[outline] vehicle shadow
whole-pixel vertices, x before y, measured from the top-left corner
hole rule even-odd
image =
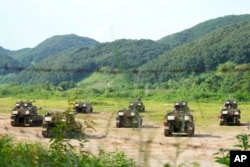
[[[141,129],[142,128],[149,129],[153,128],[151,129],[156,128],[160,128],[160,126],[152,125],[142,125]]]
[[[75,115],[89,115],[96,114],[100,114],[102,112],[92,112],[90,113],[75,113]]]
[[[248,123],[241,123],[240,126],[250,126],[250,125],[249,121]]]
[[[176,133],[178,134],[173,134],[170,136],[168,137],[180,137],[195,138],[221,138],[221,136],[208,134],[195,134],[192,136],[187,136],[187,134],[181,134],[183,133],[180,134]]]
[[[250,126],[250,125],[249,121],[248,123],[240,123],[240,125],[233,124],[221,125],[222,126],[236,126],[234,127],[241,126]]]
[[[195,135],[191,137],[204,138],[221,138],[221,136],[208,134],[193,134]]]
[[[84,134],[84,137],[87,139],[103,139],[107,137],[106,135],[96,135]]]

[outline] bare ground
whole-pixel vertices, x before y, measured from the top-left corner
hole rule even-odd
[[[163,127],[161,122],[154,122],[147,118],[143,118],[143,127],[139,129],[127,128],[115,128],[115,118],[111,113],[103,112],[98,113],[88,114],[76,116],[79,121],[83,121],[84,117],[94,121],[94,126],[96,130],[91,132],[87,132],[87,137],[88,141],[85,145],[85,149],[91,153],[97,155],[100,149],[103,149],[107,151],[114,151],[117,149],[125,152],[128,157],[133,159],[143,166],[158,167],[163,167],[164,163],[168,163],[172,166],[177,166],[182,164],[184,166],[194,166],[194,164],[198,164],[203,167],[219,167],[223,165],[214,162],[214,153],[218,152],[220,148],[233,148],[233,145],[238,144],[238,142],[235,137],[236,135],[244,133],[249,133],[249,126],[245,124],[241,126],[219,126],[216,118],[213,125],[205,128],[196,124],[195,134],[193,137],[179,136],[165,137],[163,134]],[[41,136],[42,127],[12,127],[10,124],[10,114],[4,113],[0,113],[0,135],[8,134],[14,137],[17,141],[40,142],[46,145],[49,143],[49,139],[46,139]],[[71,141],[73,145],[78,146],[78,140],[72,139]]]

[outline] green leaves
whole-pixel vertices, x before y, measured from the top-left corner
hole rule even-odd
[[[250,134],[240,134],[235,137],[239,140],[237,141],[241,144],[235,145],[233,146],[237,147],[242,148],[240,149],[244,151],[247,150],[249,147],[250,149],[249,140]]]
[[[225,149],[221,148],[219,151],[219,152],[214,153],[213,155],[215,155],[215,162],[229,166],[230,164],[230,157],[229,153],[230,149]],[[239,144],[234,145],[234,147],[236,147],[243,151],[248,150],[249,147],[250,149],[249,140],[250,134],[238,134],[236,137],[236,139],[238,139]]]
[[[139,166],[134,160],[130,159],[122,152],[118,150],[112,152],[108,152],[101,150],[98,156],[94,156],[81,152],[81,154],[77,153],[73,149],[69,150],[62,150],[61,146],[51,149],[47,149],[40,144],[36,143],[16,143],[12,137],[6,136],[2,136],[0,139],[0,167],[23,167],[44,166],[48,167],[63,166],[73,166],[80,167],[78,166],[87,167],[114,167],[112,166],[121,167],[137,167]]]
[[[220,151],[213,154],[215,157],[214,159],[216,160],[214,161],[220,164],[223,164],[227,166],[231,165],[230,164],[229,149],[224,149],[222,148],[219,150]]]

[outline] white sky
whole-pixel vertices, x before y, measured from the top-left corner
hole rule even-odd
[[[101,42],[113,41],[117,39],[148,39],[157,40],[168,35],[184,30],[204,21],[215,18],[233,14],[237,15],[250,13],[250,0],[0,0],[0,45],[6,49],[15,50],[28,47],[34,47],[43,41],[55,35],[74,34],[94,39]]]

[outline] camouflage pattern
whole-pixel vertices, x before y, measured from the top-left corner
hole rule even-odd
[[[91,113],[93,112],[93,108],[90,102],[88,101],[83,102],[79,101],[77,102],[75,102],[74,105],[74,112],[77,113]]]
[[[193,116],[190,112],[191,112],[188,106],[187,102],[183,101],[178,101],[174,103],[174,110],[167,112],[166,116],[165,114],[163,125],[164,123],[164,135],[166,136],[170,136],[174,133],[185,134],[189,136],[193,136],[194,135],[195,127]]]
[[[70,113],[66,111],[65,112],[61,112],[55,111],[57,112],[48,112],[44,117],[42,127],[44,129],[42,132],[42,136],[45,137],[52,137],[59,132],[55,129],[59,127],[60,132],[59,133],[66,137],[70,135],[73,135],[78,133],[81,134],[82,132],[82,125],[81,123],[76,121],[75,118],[74,114]]]
[[[138,128],[142,126],[142,120],[141,116],[140,116],[138,111],[133,109],[122,109],[124,110],[120,110],[117,112],[116,123],[116,127],[120,128],[121,127],[131,127]]]
[[[12,111],[11,116],[11,125],[14,126],[41,126],[43,118],[40,114],[39,116],[37,112],[37,107],[35,106],[33,106],[32,102],[28,101],[18,101],[20,102],[16,102],[15,106]]]
[[[222,108],[220,113],[218,117],[220,120],[220,125],[239,125],[241,124],[240,121],[241,116],[240,118],[241,111],[238,108],[237,101],[234,99],[228,98],[230,99],[225,100],[223,108]]]
[[[129,108],[131,109],[138,110],[140,112],[145,112],[145,107],[142,101],[140,100],[142,99],[135,99],[137,100],[130,101],[129,104]]]

